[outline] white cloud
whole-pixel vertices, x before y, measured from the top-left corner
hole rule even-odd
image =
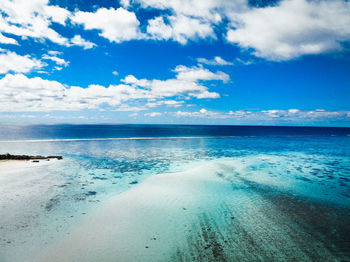
[[[220,71],[218,71],[214,73],[202,67],[187,67],[182,65],[178,65],[174,70],[174,72],[177,72],[177,79],[191,81],[195,81],[202,80],[206,81],[211,80],[220,80],[226,83],[230,80],[230,76],[225,73]]]
[[[160,16],[150,19],[146,30],[149,38],[157,40],[172,40],[180,43],[184,45],[190,40],[195,41],[205,39],[213,40],[217,38],[214,28],[220,26],[228,12],[240,12],[248,8],[248,1],[244,0],[204,0],[124,0],[120,2],[124,7],[129,8],[135,7],[136,8],[153,9],[164,10]]]
[[[130,0],[120,0],[120,5],[124,7],[124,8],[128,8],[130,5]]]
[[[214,58],[210,60],[205,58],[198,58],[197,61],[202,64],[212,65],[217,66],[221,66],[234,65],[234,63],[230,62],[229,62],[218,56],[215,56]]]
[[[0,105],[1,103],[0,111],[9,111],[13,112],[18,111],[44,111],[48,109],[56,109],[57,105],[54,104],[59,100],[64,98],[65,87],[61,84],[55,81],[44,80],[38,77],[30,79],[21,74],[12,75],[8,74],[0,80],[0,88],[2,91],[0,94]]]
[[[161,80],[155,79],[151,80],[143,79],[138,80],[133,76],[129,74],[123,81],[130,84],[144,88],[149,92],[149,98],[159,98],[179,96],[183,96],[201,98],[217,98],[221,96],[215,92],[208,92],[208,87],[201,85],[196,82],[184,80],[176,79]],[[133,78],[134,83],[129,82]]]
[[[80,46],[84,48],[85,49],[90,49],[96,46],[96,44],[86,40],[79,35],[75,35],[70,41],[72,45]]]
[[[86,109],[101,109],[106,110],[108,107],[115,111],[123,111],[136,112],[163,105],[172,106],[176,107],[183,104],[183,101],[173,100],[166,100],[167,96],[155,96],[153,89],[121,84],[107,87],[96,85],[91,85],[86,88],[74,86],[66,86],[56,81],[46,80],[39,77],[29,78],[22,74],[6,74],[0,81],[0,112],[44,112],[56,110],[61,111],[76,111]],[[317,121],[330,122],[339,120],[350,121],[350,111],[330,111],[322,109],[308,110],[293,109],[283,110],[240,110],[224,112],[213,111],[203,108],[201,110],[189,112],[183,111],[178,111],[170,114],[180,118],[230,119],[243,122],[248,121],[277,123],[286,122],[319,122]],[[150,112],[143,115],[151,117],[160,116],[161,112]]]
[[[50,60],[54,62],[58,65],[60,65],[66,67],[68,66],[69,62],[64,60],[64,59],[58,57],[53,55],[49,56],[51,55],[44,54],[42,57],[42,59],[46,60]]]
[[[148,113],[145,113],[144,116],[153,117],[157,117],[162,115],[162,113],[158,112],[152,112]]]
[[[303,55],[312,54],[317,54],[342,49],[341,42],[350,40],[350,2],[341,0],[329,1],[283,0],[278,5],[262,8],[255,8],[243,13],[235,14],[232,23],[233,28],[228,31],[227,36],[229,42],[236,43],[241,47],[246,49],[250,48],[254,49],[253,54],[257,56],[270,60],[280,61],[292,59]]]
[[[62,45],[69,45],[68,39],[62,36],[52,29],[50,26],[53,22],[59,23],[65,26],[65,22],[71,13],[63,8],[56,6],[48,6],[48,0],[34,0],[30,1],[18,0],[13,0],[11,1],[0,1],[0,9],[2,13],[0,17],[0,32],[11,34],[24,37],[31,37],[41,39],[48,39],[53,42]]]
[[[6,74],[0,81],[0,97],[1,111],[41,111],[64,110],[96,109],[103,105],[114,107],[120,106],[123,101],[134,100],[144,98],[148,98],[148,93],[144,91],[128,85],[111,85],[107,88],[99,85],[91,85],[85,88],[74,86],[68,87],[56,81],[45,80],[39,77],[29,78],[22,74]]]
[[[36,115],[30,114],[0,114],[0,118],[3,119],[16,119],[20,118],[27,119],[32,119],[37,117]]]
[[[3,50],[1,51],[0,52],[0,74],[5,74],[9,72],[22,73],[27,73],[33,70],[42,68],[45,64],[44,64],[39,60],[32,58],[28,55],[22,56],[10,51],[7,51]]]
[[[130,12],[123,8],[114,9],[114,8],[107,9],[105,8],[99,8],[95,13],[90,12],[86,12],[80,11],[76,12],[72,18],[72,22],[79,24],[83,24],[84,28],[88,30],[96,29],[102,31],[99,35],[107,39],[112,42],[120,43],[121,42],[140,38],[141,34],[139,30],[139,22],[136,16],[133,12]]]
[[[199,83],[199,81],[219,80],[225,83],[229,80],[229,76],[224,73],[219,71],[215,73],[201,67],[188,67],[180,65],[176,67],[173,71],[177,73],[176,78],[164,80],[152,79],[154,80],[141,79],[137,79],[134,75],[129,75],[122,80],[122,82],[133,85],[148,89],[151,97],[159,98],[168,97],[181,96],[201,98],[217,98],[221,96],[215,92],[209,92],[207,87]]]
[[[235,61],[236,64],[249,65],[256,63],[255,62],[255,61],[251,59],[247,60],[242,59],[240,58],[236,58]]]
[[[130,1],[122,1],[129,5],[132,3],[140,3],[143,8],[154,8],[162,10],[170,10],[174,13],[180,15],[184,15],[190,17],[194,17],[201,18],[215,22],[220,22],[222,18],[222,13],[227,12],[230,10],[240,11],[239,10],[247,8],[247,0],[234,0],[236,1],[228,0],[165,0],[132,0]]]
[[[166,105],[170,107],[181,107],[184,102],[184,101],[169,100],[165,100],[164,103],[164,105]]]
[[[300,110],[298,109],[290,109],[287,111],[291,114],[295,114],[300,112]]]
[[[138,113],[133,113],[128,115],[130,117],[137,117],[138,115]]]
[[[39,70],[35,72],[38,72],[36,73],[43,74],[50,74],[46,71],[42,70]]]
[[[157,17],[148,21],[147,32],[151,37],[152,38],[158,40],[168,40],[173,37],[173,29],[170,24],[165,24],[164,19],[163,17]]]
[[[49,0],[8,0],[0,2],[0,44],[19,44],[12,36],[20,36],[24,39],[29,38],[35,38],[41,42],[47,39],[55,43],[66,46],[78,45],[86,49],[92,48],[97,45],[77,35],[70,40],[56,32],[52,27],[53,22],[66,26],[66,21],[70,20],[73,24],[81,24],[85,30],[99,30],[99,35],[107,39],[111,42],[119,43],[126,41],[143,39],[164,40],[176,41],[184,45],[191,41],[205,40],[215,41],[219,35],[224,35],[229,42],[249,51],[254,55],[268,60],[281,61],[293,59],[304,55],[324,53],[343,50],[343,43],[350,41],[350,2],[345,0],[281,0],[276,5],[260,8],[250,7],[247,0],[139,0],[123,0],[119,2],[126,8],[100,8],[93,12],[76,11],[72,13],[65,9],[57,6],[49,5]],[[150,19],[141,25],[133,10],[141,9],[158,9],[157,16]],[[202,64],[215,65],[232,65],[232,62],[226,61],[219,56],[212,59],[199,58],[198,62]],[[249,61],[241,63],[249,64]]]
[[[233,1],[229,0],[131,0],[122,2],[129,8],[136,7],[140,3],[142,8],[152,8],[160,10],[166,10],[167,15],[158,16],[148,21],[147,32],[150,38],[158,40],[173,40],[185,45],[189,40],[208,39],[217,39],[213,28],[220,28],[228,41],[246,50],[251,51],[253,55],[269,60],[280,61],[293,59],[304,55],[317,54],[343,50],[342,43],[350,41],[350,2],[343,0],[328,1],[324,0],[281,0],[275,5],[264,7],[251,7],[246,0]],[[200,63],[215,64],[225,64],[215,60],[204,60]],[[228,21],[228,26],[224,29],[224,21]]]
[[[132,75],[129,75],[125,77],[122,81],[127,84],[134,84],[139,82],[139,81],[136,77]]]
[[[189,40],[193,40],[209,38],[215,39],[216,37],[213,29],[210,23],[202,19],[198,18],[194,18],[182,15],[178,15],[174,16],[170,16],[164,17],[170,22],[166,24],[163,17],[157,17],[153,19],[148,21],[147,32],[151,38],[158,40],[170,40],[176,41],[182,44],[186,44]]]
[[[169,107],[175,107],[173,108],[181,107],[183,105],[184,101],[170,100],[162,100],[154,102],[149,102],[144,106],[152,108],[160,106],[165,105]]]
[[[113,75],[118,76],[119,75],[118,70],[117,72],[116,70],[112,72]]]
[[[207,87],[196,82],[184,80],[174,79],[170,79],[165,81],[159,80],[153,80],[147,83],[151,88],[153,95],[157,97],[170,97],[183,95],[191,97],[202,98],[217,98],[221,96],[215,92],[209,92]]]
[[[41,2],[45,3],[44,7],[43,8],[43,13],[52,21],[58,23],[62,25],[65,25],[65,22],[70,15],[71,15],[69,11],[63,8],[57,6],[49,5],[48,4],[49,1],[45,0],[47,1],[38,0]]]
[[[198,118],[221,119],[230,119],[240,121],[262,121],[273,122],[277,121],[279,122],[283,121],[288,122],[310,122],[325,121],[346,120],[350,120],[350,111],[342,111],[310,110],[288,109],[290,110],[264,110],[258,111],[242,110],[223,112],[209,111],[211,110],[202,109],[199,111],[194,111],[190,112],[178,111],[172,114],[175,116],[181,118]]]
[[[0,43],[3,44],[11,44],[18,45],[18,43],[15,39],[7,37],[0,33]]]
[[[115,111],[130,112],[130,111],[133,112],[142,111],[149,110],[145,107],[142,107],[125,105],[122,105],[113,110]]]
[[[186,99],[193,97],[198,99],[203,98],[217,98],[221,96],[218,93],[209,91],[207,87],[197,81],[204,81],[215,80],[226,81],[228,77],[220,72],[214,73],[198,67],[186,67],[182,66],[173,71],[177,73],[176,78],[164,80],[152,79],[154,80],[140,79],[130,75],[121,81],[126,84],[111,85],[107,87],[99,85],[90,85],[86,88],[82,88],[77,86],[66,86],[58,82],[43,79],[39,77],[29,78],[22,74],[6,74],[0,81],[0,104],[2,105],[0,111],[41,111],[64,110],[99,109],[108,109],[118,111],[133,111],[146,110],[149,108],[164,105],[168,107],[180,107],[185,101],[177,99],[180,97]],[[58,59],[52,59],[60,64],[64,65],[65,63]],[[25,67],[22,71],[28,70],[33,67]],[[46,55],[48,60],[54,57]],[[7,68],[2,70],[5,72],[11,70]],[[60,54],[54,51],[49,54]],[[12,66],[18,70],[19,66]],[[57,66],[57,70],[63,69]],[[188,75],[184,74],[189,71]],[[198,71],[200,73],[192,73]]]
[[[49,55],[56,56],[63,54],[62,52],[53,50],[49,50],[48,53]]]
[[[200,111],[190,112],[178,111],[174,113],[173,113],[176,117],[183,118],[183,117],[188,118],[206,118],[221,119],[228,118],[230,117],[222,113],[211,111],[207,110],[203,108],[204,109],[198,110]]]

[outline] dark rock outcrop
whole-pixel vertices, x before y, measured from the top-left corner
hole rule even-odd
[[[56,159],[60,160],[64,158],[61,156],[47,156],[47,157],[39,155],[35,156],[25,155],[18,155],[4,154],[0,154],[0,160],[41,160],[52,159]]]

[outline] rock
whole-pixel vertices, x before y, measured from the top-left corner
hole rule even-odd
[[[25,155],[13,155],[6,153],[8,154],[0,154],[0,160],[45,160],[54,159],[61,160],[64,158],[61,156],[47,156],[47,157],[39,155],[35,156]]]

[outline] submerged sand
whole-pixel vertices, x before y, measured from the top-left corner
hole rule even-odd
[[[214,163],[184,172],[158,175],[150,178],[126,192],[115,197],[89,217],[67,236],[43,251],[34,261],[86,262],[93,261],[115,262],[146,261],[336,261],[348,258],[349,254],[344,238],[349,231],[348,223],[343,222],[349,220],[348,210],[342,211],[324,208],[287,194],[281,195],[266,187],[262,187],[242,178],[234,168],[223,164]],[[337,212],[337,216],[333,216],[331,212]],[[342,235],[333,234],[334,230]]]

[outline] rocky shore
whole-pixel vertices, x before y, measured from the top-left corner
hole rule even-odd
[[[34,156],[28,155],[18,155],[4,154],[0,154],[0,160],[41,160],[54,159],[61,160],[64,158],[61,156],[44,156],[38,155]]]

